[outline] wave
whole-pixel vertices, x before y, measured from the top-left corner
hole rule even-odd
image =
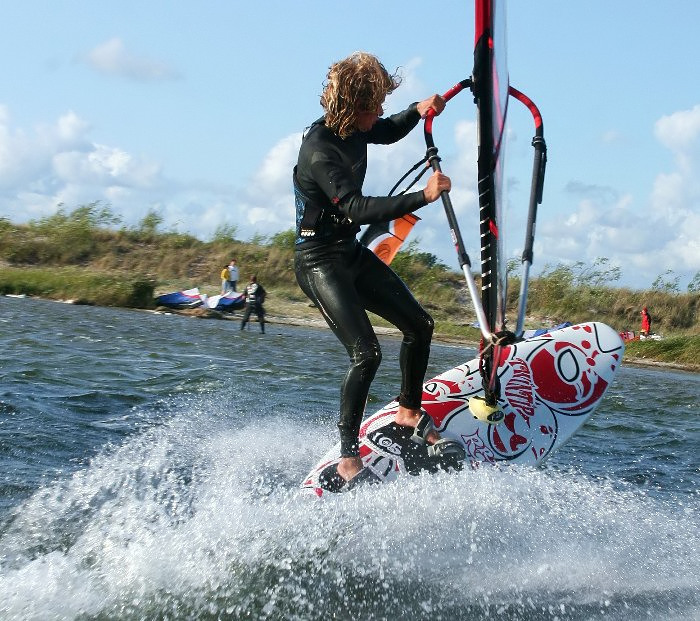
[[[180,413],[105,449],[81,469],[40,489],[14,510],[0,531],[0,615],[3,619],[150,618],[426,618],[583,619],[602,614],[607,618],[689,618],[700,610],[699,499],[690,495],[682,502],[649,496],[641,489],[586,476],[582,472],[521,468],[486,468],[458,473],[420,476],[319,500],[302,494],[298,486],[310,467],[335,439],[334,422],[322,412],[312,413],[313,423],[290,411],[262,417],[250,414],[253,403],[241,398],[230,401],[210,396],[174,397],[170,405]]]

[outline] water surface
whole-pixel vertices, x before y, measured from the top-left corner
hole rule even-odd
[[[299,482],[334,441],[338,388],[347,364],[345,351],[328,331],[272,325],[264,336],[254,326],[241,333],[235,321],[208,321],[125,310],[64,305],[40,300],[0,298],[0,619],[399,619],[700,619],[700,470],[699,375],[624,366],[595,417],[542,468],[496,468],[415,478],[318,501],[299,494]],[[384,361],[372,388],[370,410],[394,398],[398,387],[398,340],[382,337]],[[435,375],[475,356],[473,349],[433,345],[429,374]]]

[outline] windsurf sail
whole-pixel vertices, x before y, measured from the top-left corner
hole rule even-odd
[[[472,90],[477,107],[478,143],[477,169],[478,173],[479,217],[481,262],[481,301],[491,339],[482,339],[480,362],[485,396],[469,402],[473,414],[491,422],[498,422],[502,417],[497,405],[500,389],[497,370],[501,347],[510,340],[506,328],[505,305],[507,294],[506,265],[503,256],[504,241],[503,234],[504,197],[503,193],[505,130],[508,107],[509,78],[507,70],[505,0],[475,0],[475,27],[474,64],[472,76]]]
[[[475,0],[475,32],[472,77],[458,83],[444,95],[446,102],[466,87],[471,88],[477,108],[478,144],[477,168],[478,174],[481,292],[477,287],[448,192],[443,192],[441,197],[460,264],[464,273],[482,337],[480,353],[484,390],[483,407],[475,404],[481,411],[475,416],[497,423],[497,401],[500,395],[498,368],[502,347],[509,345],[522,335],[523,321],[527,297],[527,286],[532,253],[537,205],[541,202],[546,156],[546,148],[542,132],[542,119],[538,109],[528,97],[510,86],[507,65],[505,0]],[[506,329],[507,266],[504,256],[504,231],[505,199],[503,190],[506,124],[510,95],[529,107],[535,121],[536,133],[533,143],[536,152],[527,232],[523,254],[524,276],[522,280],[516,334]],[[391,249],[380,248],[385,257],[393,258],[401,244],[400,235],[390,235],[390,222],[367,230],[363,239],[367,243],[377,239],[376,249],[386,239],[390,239]],[[430,110],[425,121],[426,157],[415,168],[426,160],[433,170],[440,171],[440,159],[432,137],[432,125],[435,114]]]
[[[228,292],[222,295],[207,296],[206,294],[200,292],[198,288],[191,289],[168,293],[161,295],[156,298],[156,305],[174,309],[190,309],[203,306],[208,309],[226,312],[230,312],[242,308],[245,304],[245,294],[241,292]]]
[[[494,407],[500,394],[498,370],[502,347],[522,336],[530,268],[532,261],[537,204],[541,203],[546,162],[546,145],[544,140],[542,118],[539,111],[531,99],[510,85],[507,65],[505,0],[475,0],[475,38],[472,89],[476,101],[479,138],[478,169],[482,283],[482,302],[492,337],[490,342],[482,342],[481,363],[486,405]],[[512,96],[528,107],[534,119],[536,132],[532,142],[535,152],[528,221],[522,261],[524,267],[515,334],[506,329],[507,271],[504,256],[504,212],[505,198],[503,193],[505,132],[509,98]]]
[[[243,308],[245,305],[245,293],[230,291],[222,295],[209,296],[206,301],[207,308],[218,311],[225,312],[231,312],[235,310]]]
[[[376,254],[385,264],[389,265],[392,261],[416,222],[421,219],[412,213],[391,221],[371,225],[365,230],[360,238],[360,242]]]
[[[511,86],[508,93],[528,108],[532,115],[535,126],[535,135],[531,141],[535,151],[534,157],[531,190],[525,239],[521,261],[523,267],[515,333],[519,337],[524,336],[524,321],[527,304],[530,268],[533,262],[533,251],[536,219],[538,206],[542,201],[543,189],[547,157],[547,152],[542,117],[538,108],[528,96]]]

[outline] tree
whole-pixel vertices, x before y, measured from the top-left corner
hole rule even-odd
[[[218,225],[214,233],[212,240],[213,242],[217,242],[230,244],[235,242],[235,237],[237,234],[237,226],[232,224],[225,224],[221,223],[223,224]]]
[[[680,280],[678,276],[673,276],[673,271],[669,269],[657,277],[652,284],[652,290],[668,293],[680,293],[679,280]]]
[[[137,227],[137,231],[142,234],[148,236],[154,236],[158,228],[163,223],[163,216],[154,209],[149,209],[148,213],[146,214]]]
[[[290,229],[286,231],[282,231],[273,235],[270,240],[270,246],[285,249],[294,250],[296,238],[296,234],[294,229]]]

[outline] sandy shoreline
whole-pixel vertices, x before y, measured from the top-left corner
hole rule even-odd
[[[178,310],[163,307],[159,307],[154,310],[148,309],[129,309],[161,314],[174,314],[204,319],[220,319],[228,321],[240,321],[242,317],[242,311],[237,311],[231,314],[200,308]],[[329,329],[325,321],[319,317],[305,317],[278,315],[267,313],[265,321],[269,324],[291,325],[325,330]],[[695,374],[700,373],[700,364],[694,365],[680,364],[625,356],[623,360],[625,365],[681,371]],[[478,342],[468,339],[458,337],[435,334],[432,340],[436,343],[455,345],[461,345],[475,349],[479,346]],[[392,327],[374,326],[376,334],[399,337],[401,333],[398,329]],[[74,300],[46,300],[62,303],[75,304]],[[5,297],[19,298],[34,297],[21,295],[9,295]],[[251,317],[251,323],[257,322],[257,318]]]
[[[242,317],[242,311],[236,311],[231,314],[200,308],[178,310],[162,307],[154,309],[129,309],[160,314],[174,314],[196,318],[209,319],[220,319],[228,321],[240,321]],[[318,329],[329,329],[325,321],[319,317],[303,317],[282,315],[266,313],[266,323],[273,324],[288,325]],[[700,364],[696,365],[679,364],[642,358],[633,358],[626,356],[623,360],[624,364],[632,366],[665,369],[686,372],[695,374],[700,373]],[[475,349],[479,346],[478,342],[468,339],[458,337],[435,334],[432,340],[436,343],[455,345],[461,345]],[[400,337],[400,332],[397,328],[382,326],[374,326],[375,332],[381,335]],[[41,298],[60,303],[76,304],[75,300],[52,300],[48,298]],[[303,308],[304,314],[311,311],[307,304],[303,304],[298,307]],[[6,297],[17,298],[34,297],[22,295],[7,295]],[[257,322],[257,318],[251,317],[251,323]]]
[[[178,310],[164,307],[159,307],[154,310],[146,309],[129,309],[161,314],[174,314],[196,318],[209,319],[219,319],[229,321],[240,321],[243,313],[239,311],[229,314],[200,308]],[[319,317],[303,317],[271,314],[266,313],[266,323],[273,324],[288,325],[318,329],[329,329],[325,321]],[[686,372],[695,374],[700,373],[700,365],[679,364],[642,358],[633,358],[626,356],[623,360],[624,364],[639,367],[656,368]],[[478,342],[468,339],[458,337],[435,334],[432,340],[436,343],[455,345],[461,345],[475,349],[479,346]],[[399,337],[401,333],[398,329],[392,327],[374,326],[376,334]],[[50,301],[72,304],[77,302],[73,300],[51,300],[46,298]],[[307,312],[311,311],[306,303],[299,306]],[[6,297],[21,298],[34,296],[14,295],[10,295]],[[257,318],[251,317],[251,323],[257,322]]]
[[[700,373],[700,365],[687,365],[637,358],[624,357],[624,364],[639,367],[657,368],[695,373]],[[266,322],[270,324],[292,325],[294,326],[323,329],[329,329],[326,323],[322,318],[296,317],[266,314]],[[204,318],[214,318],[232,321],[240,321],[242,315],[239,311],[231,314],[214,313],[198,309],[182,310],[165,309],[161,308],[150,312],[169,313]],[[461,345],[475,349],[479,346],[478,342],[463,338],[436,334],[432,339],[436,343],[455,345]],[[376,334],[400,337],[401,332],[397,329],[392,327],[374,326]],[[255,318],[251,316],[251,321],[256,322]]]

